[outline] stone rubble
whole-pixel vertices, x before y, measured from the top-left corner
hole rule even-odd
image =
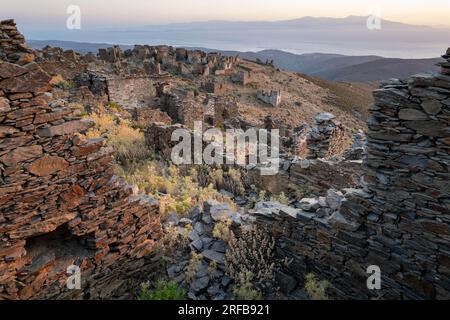
[[[191,219],[186,219],[189,224],[184,224],[175,214],[166,222],[166,226],[179,226],[179,234],[183,235],[186,231],[187,225],[191,225],[189,237],[190,240],[189,247],[191,251],[201,254],[202,258],[197,267],[193,279],[188,283],[185,276],[189,263],[190,254],[186,256],[187,260],[183,260],[172,265],[167,268],[167,274],[170,279],[177,282],[183,287],[187,289],[189,298],[195,300],[214,300],[233,299],[234,297],[232,290],[232,281],[227,275],[227,269],[225,261],[225,255],[228,245],[225,241],[218,239],[213,236],[213,232],[215,224],[227,219],[232,220],[231,229],[235,231],[244,226],[253,222],[252,217],[234,212],[231,209],[228,204],[220,203],[209,199],[203,206],[203,210],[194,209],[190,216]],[[213,270],[208,270],[212,261],[218,266]]]

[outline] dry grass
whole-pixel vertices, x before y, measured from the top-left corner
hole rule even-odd
[[[116,174],[124,178],[127,182],[138,186],[140,190],[156,198],[160,204],[160,213],[176,212],[182,215],[187,214],[194,206],[201,205],[208,199],[214,199],[218,201],[230,203],[235,208],[231,200],[217,191],[212,184],[202,187],[197,181],[196,173],[192,171],[187,174],[181,174],[178,168],[155,159],[154,152],[146,145],[144,135],[139,129],[133,128],[131,122],[109,114],[91,115],[95,123],[95,127],[89,130],[86,136],[90,138],[102,136],[107,138],[107,145],[112,148],[116,163],[115,168]]]
[[[128,120],[124,120],[109,114],[103,114],[101,115],[93,114],[89,117],[95,121],[95,128],[90,129],[86,135],[89,138],[99,137],[102,136],[107,138],[107,145],[113,148],[116,161],[125,169],[133,165],[134,163],[145,160],[152,156],[152,152],[148,147],[145,142],[144,134],[138,129],[133,128]]]

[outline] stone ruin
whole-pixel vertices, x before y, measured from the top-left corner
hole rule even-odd
[[[12,53],[23,43],[12,21],[3,21],[0,41],[0,50],[2,58],[0,62],[0,272],[0,299],[11,299],[88,298],[92,299],[129,297],[132,292],[130,279],[138,279],[139,275],[145,277],[159,265],[159,260],[153,251],[162,234],[157,202],[149,196],[138,194],[135,187],[130,186],[113,174],[111,152],[105,145],[102,139],[85,139],[77,134],[90,128],[91,122],[71,116],[71,110],[65,106],[53,102],[49,76],[34,61],[21,65],[15,64],[22,59]],[[67,269],[72,265],[79,267],[81,272],[82,290],[70,290],[66,289]],[[15,40],[11,41],[11,35],[15,35]],[[3,27],[7,26],[6,36]]]
[[[182,123],[189,127],[193,127],[194,121],[199,121],[199,119],[204,119],[204,109],[202,104],[198,102],[193,91],[181,89],[177,88],[173,90],[163,90],[159,92],[160,105],[159,107],[162,111],[167,113],[175,123]]]
[[[117,103],[127,109],[131,109],[149,106],[156,96],[156,90],[153,81],[147,76],[138,76],[134,75],[132,76],[117,76],[107,77],[106,81],[108,90],[109,100]]]
[[[261,177],[254,168],[247,173],[249,179],[254,174],[261,187],[270,192],[277,193],[286,190],[288,186],[314,186],[309,193],[321,196],[300,199],[293,207],[271,202],[258,203],[252,213],[256,218],[256,223],[268,230],[276,240],[278,258],[292,261],[278,275],[286,285],[283,289],[288,294],[305,280],[305,275],[311,272],[330,282],[332,295],[337,298],[356,299],[382,298],[387,299],[450,299],[450,248],[448,243],[450,232],[450,221],[447,216],[450,200],[448,163],[449,159],[450,132],[448,128],[450,100],[449,53],[443,56],[448,62],[441,63],[442,73],[430,75],[417,75],[406,81],[392,80],[374,92],[375,101],[370,111],[367,136],[360,132],[355,133],[355,140],[351,150],[345,152],[342,160],[334,161],[319,158],[293,161],[281,161],[282,170],[277,176]],[[333,116],[323,114],[318,116],[319,133],[324,135],[323,139],[313,139],[321,146],[313,148],[320,157],[327,154],[325,144],[330,148],[333,134],[339,126],[332,124]],[[381,290],[369,290],[366,283],[368,266],[379,266],[381,271]],[[172,146],[165,145],[161,148],[167,150]]]
[[[308,150],[307,159],[325,158],[331,153],[330,149],[333,139],[337,138],[343,130],[342,126],[334,120],[335,116],[329,113],[318,113],[315,118],[315,126],[309,131],[307,135],[306,140]]]
[[[245,86],[250,83],[251,83],[252,79],[252,72],[248,70],[241,70],[231,76],[233,77],[231,78],[232,82],[237,83],[243,86]]]
[[[255,211],[258,223],[268,228],[277,240],[277,249],[280,257],[293,259],[283,275],[291,281],[303,281],[306,273],[311,272],[329,280],[334,294],[341,298],[364,299],[376,297],[387,299],[450,299],[450,293],[450,222],[448,215],[450,202],[449,167],[450,132],[448,127],[450,112],[450,49],[444,57],[447,62],[441,62],[442,72],[431,75],[417,75],[406,81],[392,80],[374,92],[375,101],[368,120],[367,145],[367,155],[363,165],[365,172],[362,187],[340,191],[329,190],[326,196],[313,199],[304,199],[304,207],[286,210],[269,203],[258,205]],[[366,284],[368,266],[379,266],[381,270],[381,290],[368,290]]]
[[[116,63],[120,64],[121,60],[121,50],[119,46],[112,46],[114,47],[106,48],[101,48],[98,53],[99,59],[110,63]]]
[[[213,94],[217,96],[225,95],[227,92],[227,87],[225,83],[212,80],[211,81],[207,81],[203,83],[202,84],[202,89],[209,93]]]
[[[264,90],[258,90],[256,95],[258,99],[266,103],[275,107],[278,107],[281,103],[281,91],[277,90],[266,91]]]
[[[248,168],[247,179],[254,178],[264,190],[274,193],[306,186],[311,187],[309,198],[299,198],[294,207],[272,202],[256,203],[252,218],[275,238],[278,258],[289,262],[276,274],[286,295],[292,293],[310,271],[330,281],[332,295],[337,298],[450,299],[450,221],[447,215],[450,202],[449,178],[450,48],[438,74],[413,76],[407,81],[391,80],[374,92],[375,102],[370,111],[367,134],[355,133],[354,146],[338,160],[326,159],[335,137],[339,137],[340,128],[330,116],[319,115],[315,133],[308,137],[309,159],[282,159],[280,175],[261,178],[257,168]],[[162,229],[156,200],[139,193],[113,174],[111,152],[101,139],[85,139],[79,135],[90,127],[90,121],[78,119],[64,104],[54,101],[50,84],[51,77],[33,60],[37,53],[27,48],[13,21],[9,20],[0,24],[0,299],[57,298],[127,298],[133,290],[133,281],[154,274],[160,263],[154,247],[161,240]],[[223,266],[223,243],[200,244],[195,235],[209,238],[214,212],[219,216],[224,210],[232,217],[238,216],[220,204],[211,204],[191,219],[196,229],[190,236],[191,250],[202,252],[208,261],[217,261]],[[159,95],[168,114],[181,118],[194,112],[179,106],[193,104],[193,92],[168,92],[155,86],[155,94]],[[154,124],[146,130],[146,139],[156,150],[170,156],[170,134],[181,125]],[[191,298],[223,298],[229,281],[223,274],[219,276],[220,282],[211,284],[200,271]],[[143,56],[158,63],[175,66],[175,50],[169,46],[143,47],[124,52],[125,56]],[[223,70],[230,61],[221,66],[218,54],[204,55],[176,49],[177,54],[190,69],[192,63],[207,63],[211,70]],[[69,265],[79,266],[82,272],[82,289],[67,291],[65,284]],[[367,266],[380,266],[382,277],[381,290],[367,290]],[[184,267],[175,265],[170,272],[175,277],[179,277]],[[80,58],[68,52],[65,59],[75,61]],[[120,68],[134,68],[131,63],[121,61]],[[89,76],[89,85],[100,89]],[[179,228],[187,221],[175,222]],[[218,98],[214,105],[225,103]]]
[[[14,20],[10,19],[8,20],[4,20],[0,22],[0,59],[13,62],[22,65],[26,64],[34,60],[34,54],[32,50],[25,45],[25,39],[23,35],[18,31]]]

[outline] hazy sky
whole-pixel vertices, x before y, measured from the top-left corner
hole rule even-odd
[[[350,15],[367,15],[371,13],[372,8],[380,8],[382,18],[406,23],[439,26],[450,26],[450,0],[381,0],[375,1],[353,0],[219,0],[52,0],[0,0],[0,18],[15,18],[18,23],[29,28],[43,29],[63,27],[67,18],[66,9],[70,4],[80,5],[84,27],[138,26],[145,24],[158,24],[172,22],[181,22],[205,20],[277,20],[297,18],[307,16],[344,17]]]

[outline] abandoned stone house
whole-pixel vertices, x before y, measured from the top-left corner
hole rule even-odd
[[[231,80],[233,81],[231,82],[237,83],[243,86],[245,86],[249,83],[252,82],[252,72],[247,70],[239,70],[238,72],[233,74]]]
[[[188,52],[187,49],[183,48],[176,48],[176,61],[186,61],[188,56]]]
[[[98,53],[101,60],[111,63],[120,63],[121,57],[121,50],[119,46],[112,46],[114,47],[106,48],[101,48]]]
[[[275,107],[277,107],[281,104],[282,100],[281,90],[272,90],[268,91],[264,90],[258,90],[256,95],[258,99],[262,101]]]
[[[213,80],[209,81],[203,82],[201,88],[207,92],[218,96],[223,95],[227,93],[227,87],[225,83],[224,82],[220,82],[215,80]]]

